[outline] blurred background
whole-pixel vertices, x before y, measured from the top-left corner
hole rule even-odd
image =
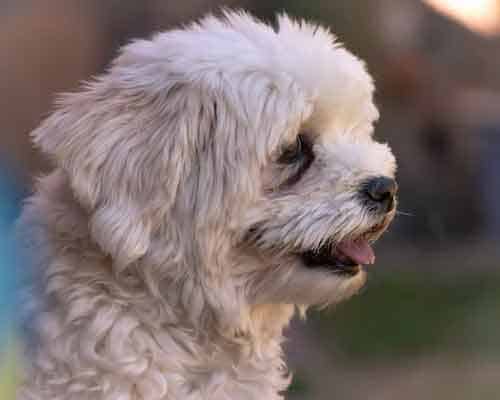
[[[28,133],[50,112],[55,93],[76,89],[80,81],[102,71],[117,52],[118,47],[136,37],[149,37],[152,32],[176,26],[221,6],[242,7],[269,21],[280,11],[329,25],[347,47],[366,60],[377,86],[377,100],[382,116],[376,131],[377,138],[390,143],[399,161],[400,208],[402,212],[377,246],[378,262],[371,272],[367,288],[354,299],[331,310],[310,313],[307,323],[295,321],[290,330],[287,352],[295,377],[287,398],[294,399],[449,399],[500,399],[500,206],[500,0],[235,0],[185,0],[181,1],[155,0],[0,0],[0,152],[1,172],[16,183],[17,199],[30,192],[34,177],[48,170],[49,165],[31,146]],[[11,350],[12,335],[0,335],[0,399],[6,397],[15,358]]]

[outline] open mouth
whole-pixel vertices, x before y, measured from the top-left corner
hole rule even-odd
[[[299,258],[304,267],[312,270],[316,269],[326,270],[337,275],[341,275],[349,277],[355,276],[362,270],[362,266],[375,263],[375,255],[371,246],[382,234],[386,229],[392,220],[394,213],[390,213],[378,224],[374,225],[357,237],[337,241],[333,240],[326,240],[323,245],[317,248],[292,250],[289,255]],[[262,237],[262,232],[258,227],[254,227],[247,232],[244,243],[254,245],[258,245]]]
[[[305,266],[312,269],[322,268],[337,274],[352,276],[356,275],[361,269],[361,265],[373,264],[375,260],[375,256],[372,248],[366,239],[361,238],[354,240],[345,240],[335,244],[328,243],[319,248],[314,250],[309,250],[299,254]]]

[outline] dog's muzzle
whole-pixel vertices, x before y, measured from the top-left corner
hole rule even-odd
[[[359,193],[364,206],[370,211],[377,214],[382,217],[382,221],[368,230],[358,237],[345,240],[335,244],[327,243],[319,248],[301,253],[301,257],[304,265],[310,268],[325,268],[336,273],[351,276],[356,275],[359,271],[362,265],[373,264],[375,260],[375,256],[370,244],[385,230],[392,219],[396,205],[396,195],[398,188],[396,181],[394,179],[384,176],[369,178],[361,186]]]

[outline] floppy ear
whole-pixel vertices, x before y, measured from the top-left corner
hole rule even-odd
[[[145,254],[150,246],[153,233],[167,216],[175,199],[179,183],[183,175],[189,172],[187,148],[187,136],[184,119],[179,118],[179,105],[169,108],[167,98],[175,95],[175,85],[164,85],[161,91],[151,91],[149,86],[132,83],[111,73],[92,84],[88,84],[82,92],[63,96],[56,111],[33,132],[34,142],[45,152],[51,156],[67,175],[75,196],[90,215],[89,227],[91,236],[107,254],[111,254],[119,271]]]

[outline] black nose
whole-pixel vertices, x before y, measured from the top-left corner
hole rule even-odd
[[[385,176],[372,178],[364,183],[362,191],[366,199],[368,199],[371,205],[376,205],[382,212],[388,212],[394,209],[394,200],[398,187],[395,180],[387,177]]]

